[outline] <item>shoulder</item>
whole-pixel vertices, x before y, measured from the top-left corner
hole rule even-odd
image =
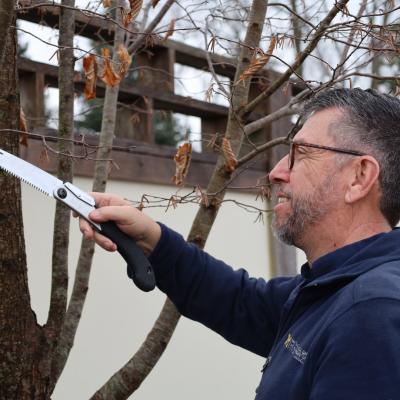
[[[400,324],[400,260],[392,261],[382,263],[360,275],[335,291],[333,295],[328,298],[329,309],[326,315],[326,322],[323,327],[330,331],[333,326],[346,327],[347,331],[351,326],[358,327],[361,321],[365,321],[361,325],[368,324],[372,317],[378,322],[392,314],[399,318]]]
[[[366,301],[376,299],[400,300],[400,260],[396,260],[381,264],[361,275],[352,282],[352,293],[353,301],[355,304]]]

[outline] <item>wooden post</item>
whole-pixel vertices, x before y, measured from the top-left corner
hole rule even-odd
[[[21,105],[26,117],[29,131],[30,130],[35,127],[42,127],[46,125],[45,106],[44,97],[45,83],[44,74],[41,72],[34,72],[30,73],[24,73],[19,76],[19,81]]]
[[[209,153],[214,151],[212,147],[208,145],[213,138],[218,134],[222,137],[225,131],[227,122],[227,117],[216,117],[212,118],[206,117],[201,117],[201,125],[202,147],[202,153]]]
[[[163,47],[158,47],[153,50],[148,50],[135,56],[136,67],[139,71],[135,85],[156,91],[166,93],[174,93],[174,72],[175,50]],[[116,134],[119,137],[125,137],[148,143],[154,143],[153,118],[153,102],[151,98],[144,98],[130,107],[118,107]]]
[[[117,137],[122,138],[128,138],[148,143],[154,143],[154,135],[152,123],[153,113],[153,100],[150,98],[144,98],[135,102],[134,106],[125,105],[127,106],[118,106],[115,132]]]

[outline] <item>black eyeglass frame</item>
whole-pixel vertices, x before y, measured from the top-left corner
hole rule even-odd
[[[288,163],[289,170],[292,170],[295,160],[295,153],[296,147],[300,147],[300,146],[313,148],[335,152],[345,154],[357,156],[363,156],[367,155],[366,153],[354,150],[350,150],[339,148],[334,147],[315,144],[304,142],[296,142],[292,140],[289,140],[288,143],[289,146]]]

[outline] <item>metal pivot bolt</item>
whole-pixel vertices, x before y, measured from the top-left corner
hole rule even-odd
[[[61,199],[65,199],[67,196],[67,192],[64,188],[60,188],[57,190],[57,194]]]

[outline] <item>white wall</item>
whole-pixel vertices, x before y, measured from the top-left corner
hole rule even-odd
[[[73,350],[53,396],[53,400],[86,400],[117,370],[128,360],[140,345],[157,316],[166,297],[158,289],[149,293],[140,292],[126,276],[125,263],[118,254],[110,254],[97,247],[92,270],[89,292]],[[142,400],[162,398],[180,400],[197,400],[222,398],[233,399],[251,399],[261,376],[262,358],[225,342],[222,338],[197,323],[182,318],[168,348],[158,364],[139,390],[131,398]],[[261,223],[253,223],[257,215],[248,213],[228,202],[223,206],[209,238],[206,250],[237,268],[245,266],[252,276],[267,276],[267,226]],[[32,305],[37,315],[39,323],[44,323],[47,317],[50,293],[52,224],[56,201],[23,184],[23,204],[28,262],[28,271]],[[152,209],[146,211],[153,217],[186,235],[189,230],[196,209],[195,205],[181,205],[176,210]],[[177,191],[174,187],[137,184],[111,181],[107,190],[133,200],[139,199],[143,193],[169,197]],[[72,220],[71,243],[69,252],[71,287],[81,239],[77,221]],[[254,195],[229,193],[227,197],[254,204]],[[75,184],[85,190],[90,190],[91,182],[87,179],[76,179]]]

